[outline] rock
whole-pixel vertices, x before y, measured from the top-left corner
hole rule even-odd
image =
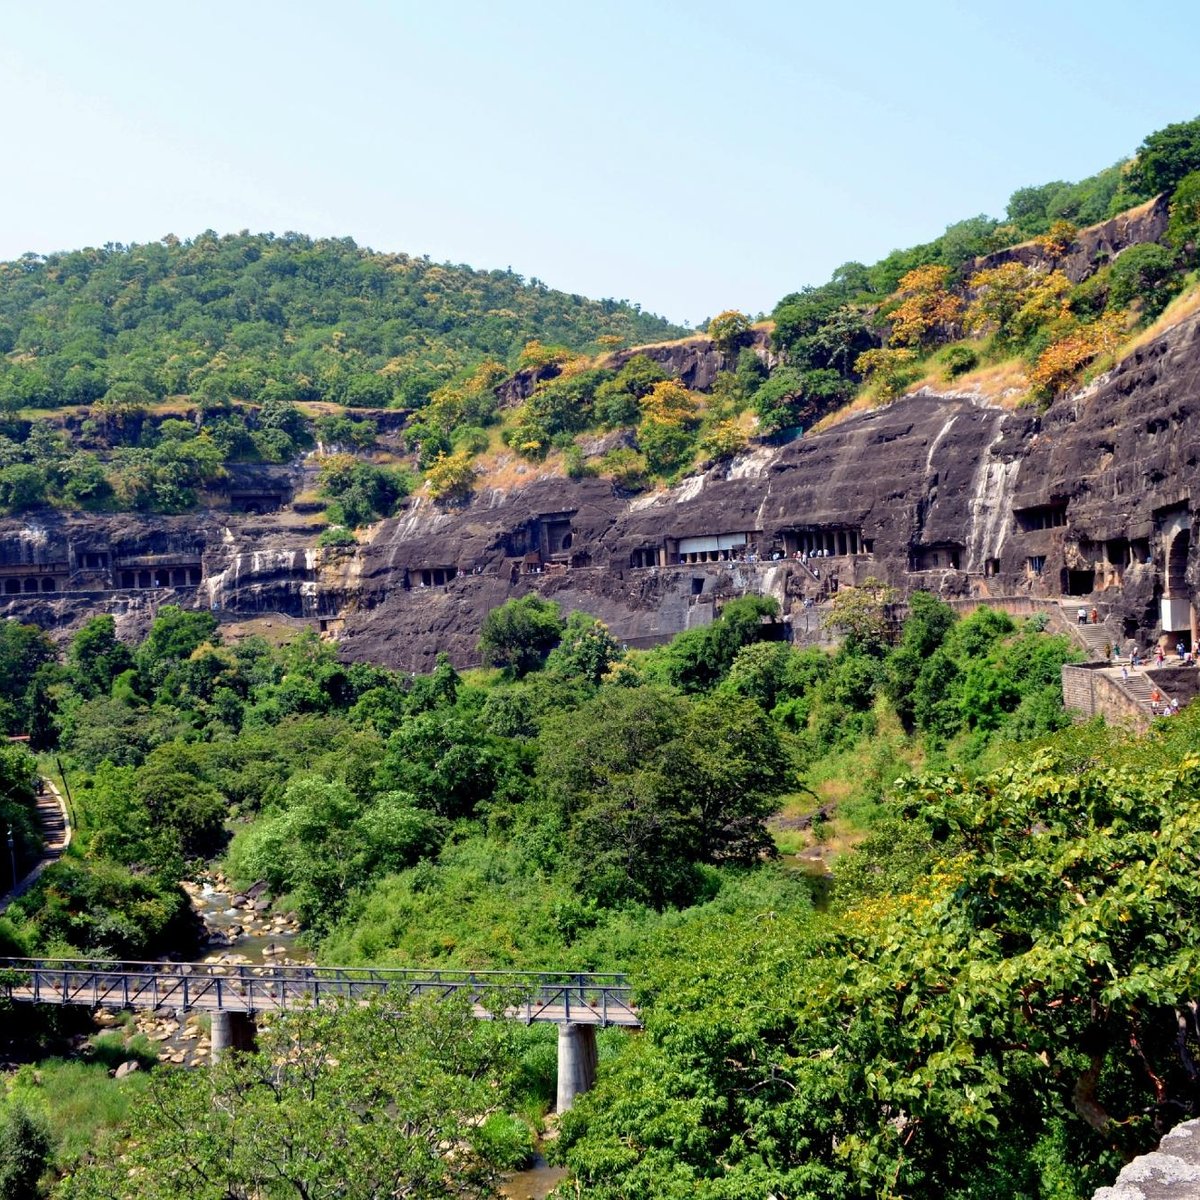
[[[246,896],[252,900],[258,900],[268,889],[268,883],[264,880],[259,880],[246,890]]]
[[[261,897],[253,902],[253,907],[255,912],[265,912],[270,908],[271,902],[268,897]]]
[[[329,568],[311,552],[318,531],[287,513],[246,518],[223,513],[217,537],[211,513],[174,517],[38,512],[36,539],[26,516],[0,519],[0,536],[16,561],[63,566],[64,588],[49,598],[0,597],[0,615],[35,620],[61,634],[101,610],[114,613],[121,637],[138,637],[152,618],[153,605],[135,589],[110,591],[100,605],[68,568],[77,545],[120,545],[129,557],[163,552],[201,565],[207,580],[203,603],[308,628],[315,607],[341,621],[339,652],[347,661],[370,661],[405,670],[430,671],[440,649],[459,667],[476,663],[479,629],[487,613],[510,598],[533,593],[600,617],[622,643],[645,647],[711,621],[724,599],[752,592],[776,597],[798,642],[821,639],[821,613],[805,609],[833,579],[842,587],[876,577],[906,593],[922,588],[971,600],[1002,597],[1024,601],[1081,591],[1142,646],[1156,630],[1171,545],[1180,550],[1179,571],[1193,595],[1200,591],[1200,536],[1173,540],[1196,524],[1200,491],[1200,322],[1194,315],[1146,343],[1086,389],[1056,399],[1045,412],[1000,407],[980,393],[929,389],[782,444],[765,444],[668,489],[626,497],[606,479],[552,477],[535,467],[513,485],[482,488],[473,502],[447,508],[419,500],[377,525],[371,539]],[[1093,269],[1095,258],[1161,233],[1162,205],[1156,202],[1079,235],[1079,269]],[[704,387],[727,362],[706,337],[613,354],[612,366],[644,352],[694,386]],[[679,539],[751,536],[765,561],[649,565],[679,557]],[[770,554],[811,535],[840,544],[852,533],[862,552],[813,561],[820,579],[793,560],[770,561]],[[309,468],[279,468],[280,487],[312,483]],[[527,557],[550,556],[552,537],[556,552],[540,573],[521,573]],[[226,910],[233,917],[266,899],[245,894]],[[770,357],[766,332],[756,330],[751,349]],[[513,397],[537,380],[513,381]]]
[[[140,1070],[140,1064],[135,1060],[127,1060],[119,1065],[114,1072],[114,1078],[119,1079],[125,1078],[129,1075]]]

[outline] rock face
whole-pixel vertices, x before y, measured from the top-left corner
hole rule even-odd
[[[314,549],[319,525],[284,499],[277,511],[246,514],[225,509],[179,518],[37,516],[0,523],[0,603],[5,614],[63,630],[96,611],[115,612],[123,632],[136,635],[163,601],[210,608],[223,617],[282,613],[339,635],[345,656],[424,671],[442,649],[460,666],[474,662],[479,628],[489,609],[530,591],[600,616],[629,645],[646,645],[712,620],[723,599],[752,591],[777,597],[798,640],[819,636],[819,606],[836,589],[876,576],[905,592],[922,587],[951,597],[1076,596],[1112,615],[1128,638],[1194,638],[1192,600],[1200,586],[1200,555],[1192,490],[1200,484],[1200,318],[1191,318],[1146,344],[1091,387],[1038,412],[1005,410],[965,395],[919,393],[782,446],[761,448],[661,493],[629,497],[599,479],[541,478],[511,491],[482,491],[467,506],[443,508],[421,499],[372,530],[369,541],[349,553]]]
[[[1132,245],[1160,241],[1166,233],[1169,216],[1167,196],[1165,194],[1101,223],[1080,230],[1066,253],[1060,257],[1050,255],[1033,240],[975,260],[972,271],[994,268],[1008,262],[1019,262],[1025,265],[1060,269],[1073,284],[1079,282]]]
[[[1200,1200],[1200,1121],[1189,1121],[1178,1126],[1167,1134],[1154,1152],[1136,1158],[1122,1169],[1115,1184],[1096,1191],[1093,1200]]]

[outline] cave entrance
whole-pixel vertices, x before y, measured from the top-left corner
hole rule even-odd
[[[1083,570],[1072,570],[1066,569],[1063,573],[1065,577],[1064,582],[1064,588],[1065,594],[1073,596],[1083,596],[1091,594],[1095,587],[1095,569]]]

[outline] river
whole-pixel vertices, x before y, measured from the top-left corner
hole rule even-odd
[[[300,930],[297,921],[285,916],[272,916],[265,904],[260,908],[262,892],[234,893],[223,878],[219,875],[204,877],[184,885],[194,909],[208,931],[210,958],[231,963],[282,964],[312,962],[311,953],[297,941]],[[568,1175],[564,1168],[549,1166],[539,1152],[533,1166],[507,1175],[501,1186],[501,1195],[511,1200],[545,1200]]]

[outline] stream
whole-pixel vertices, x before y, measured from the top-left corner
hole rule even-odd
[[[193,908],[204,924],[208,937],[206,961],[258,965],[287,965],[313,962],[311,952],[297,944],[300,927],[292,915],[271,915],[264,887],[256,885],[243,893],[235,893],[223,877],[214,875],[183,883]],[[501,1185],[501,1195],[511,1200],[545,1200],[568,1173],[564,1168],[549,1166],[541,1155],[539,1151],[532,1166],[508,1175]],[[184,1044],[176,1048],[176,1038],[168,1038],[169,1052],[185,1051],[184,1061],[192,1061],[198,1039],[185,1026],[179,1031]]]

